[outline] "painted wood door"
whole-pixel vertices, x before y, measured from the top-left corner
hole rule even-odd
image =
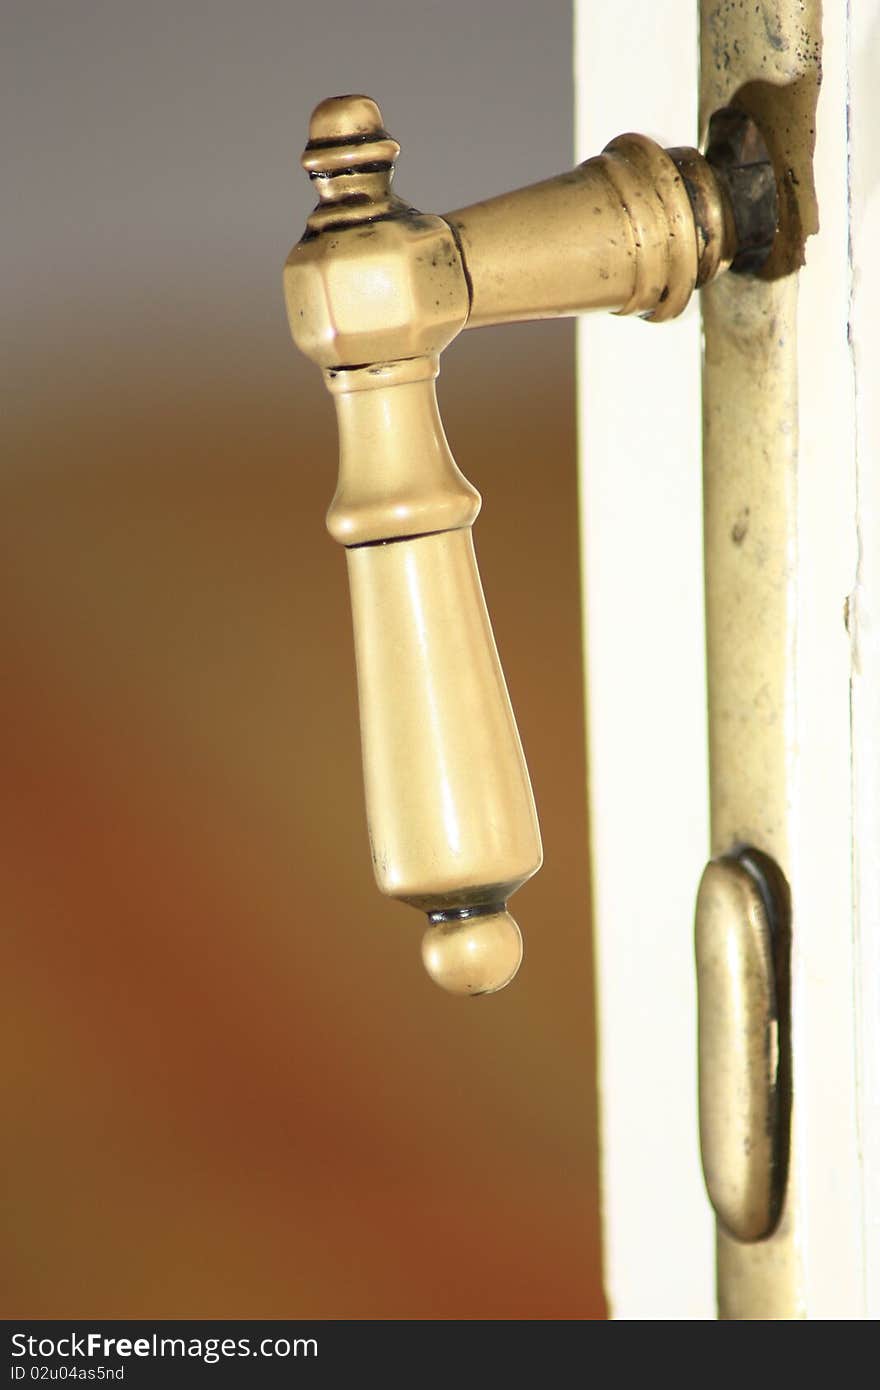
[[[622,130],[641,129],[667,143],[695,142],[712,111],[733,100],[776,122],[789,110],[815,147],[777,167],[790,216],[800,222],[802,254],[757,287],[744,282],[704,305],[708,361],[701,386],[700,306],[661,330],[615,319],[582,320],[579,343],[582,517],[591,827],[594,866],[606,1283],[612,1317],[714,1318],[717,1253],[722,1308],[737,1317],[874,1318],[880,1313],[880,471],[880,411],[871,384],[880,369],[880,275],[869,251],[880,243],[880,148],[876,73],[880,52],[879,0],[848,8],[780,0],[739,8],[708,0],[656,6],[645,0],[598,6],[581,0],[576,23],[578,157],[585,158]],[[724,819],[717,794],[723,743],[726,778],[736,771],[736,741],[717,732],[729,709],[715,673],[725,662],[715,570],[718,550],[737,528],[716,525],[718,510],[736,503],[738,469],[756,442],[767,451],[768,477],[784,522],[778,650],[780,689],[738,706],[736,736],[744,769],[757,746],[776,749],[779,809],[762,846],[781,862],[792,893],[791,1160],[781,1231],[758,1247],[733,1249],[719,1236],[701,1178],[698,1139],[693,904],[702,866],[711,853],[725,852],[739,822]],[[751,371],[748,429],[734,439],[727,377],[713,366],[718,316],[730,323],[749,298],[760,305],[769,373],[790,382],[784,408],[769,431],[759,373]],[[752,528],[751,575],[774,558],[760,552],[763,494],[737,498]],[[704,408],[725,461],[706,459],[706,495],[701,485],[701,416]],[[703,502],[707,508],[708,606],[703,583]],[[712,700],[708,702],[704,626],[708,609]],[[767,656],[758,648],[748,657],[758,674]],[[735,582],[723,602],[739,603]]]

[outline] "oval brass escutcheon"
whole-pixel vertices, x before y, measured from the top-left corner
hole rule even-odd
[[[782,891],[784,881],[776,866],[755,851],[744,850],[712,861],[704,869],[696,904],[696,952],[698,996],[700,1142],[705,1183],[717,1218],[729,1234],[746,1243],[761,1240],[771,1233],[779,1217],[787,1156],[786,1039],[786,993],[778,968],[783,955],[780,940],[786,906]]]

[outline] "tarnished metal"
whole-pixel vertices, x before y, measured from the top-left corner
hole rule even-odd
[[[697,283],[699,238],[686,186],[670,154],[645,136],[627,133],[611,142],[602,154],[555,178],[481,202],[446,215],[459,241],[473,286],[469,326],[562,316],[602,308],[625,314],[635,313],[659,323],[682,313]],[[696,150],[688,152],[700,170],[715,223],[725,226],[719,207],[721,192],[713,172]]]
[[[811,166],[822,46],[819,0],[784,0],[744,6],[701,0],[701,122],[705,130],[713,113],[732,107],[754,120],[766,143],[779,191],[779,230],[759,277],[728,276],[709,287],[702,298],[705,349],[703,379],[704,524],[712,855],[723,855],[746,843],[766,855],[790,879],[794,760],[792,708],[795,646],[795,598],[790,580],[795,542],[798,441],[797,378],[797,269],[803,264],[805,238],[818,228]],[[792,1178],[798,1159],[791,1153],[779,1220],[770,1236],[757,1243],[740,1242],[719,1226],[717,1242],[719,1316],[737,1319],[788,1319],[804,1316]],[[797,902],[793,902],[792,933],[797,934]]]
[[[732,107],[727,107],[713,113],[710,119],[705,156],[728,197],[735,227],[736,253],[729,268],[735,273],[755,274],[762,268],[770,255],[778,228],[779,215],[775,172],[761,131],[750,114]]]
[[[786,898],[784,886],[776,868],[758,855],[744,851],[709,862],[701,880],[696,909],[696,949],[699,1021],[698,1033],[700,1142],[705,1181],[717,1218],[728,1234],[745,1243],[766,1239],[778,1221],[785,1178],[789,1098]]]

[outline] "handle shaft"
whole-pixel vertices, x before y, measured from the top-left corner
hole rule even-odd
[[[541,844],[530,782],[481,587],[470,527],[386,544],[362,546],[347,551],[354,624],[367,807],[375,875],[381,891],[431,913],[498,906],[541,866]]]

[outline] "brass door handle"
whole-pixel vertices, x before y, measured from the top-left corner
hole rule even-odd
[[[293,339],[322,368],[337,409],[340,437],[340,479],[328,516],[328,530],[346,547],[353,610],[368,817],[375,875],[381,891],[428,913],[422,956],[433,979],[455,994],[488,994],[508,984],[521,962],[521,938],[506,901],[541,865],[542,849],[531,787],[481,588],[470,534],[481,500],[453,462],[439,417],[434,386],[439,354],[463,328],[605,309],[660,322],[680,314],[695,290],[746,257],[752,269],[774,239],[776,201],[768,194],[768,162],[757,153],[746,176],[732,180],[722,157],[714,161],[689,148],[665,150],[642,135],[623,135],[574,171],[443,216],[421,214],[390,191],[398,145],[386,132],[376,103],[360,95],[322,101],[313,114],[303,161],[320,199],[285,267],[285,296]]]

